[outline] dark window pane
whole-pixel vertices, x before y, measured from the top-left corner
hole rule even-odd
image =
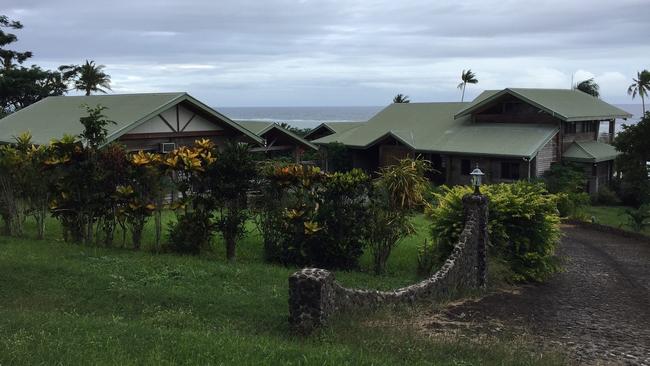
[[[469,175],[471,171],[471,161],[468,159],[462,159],[461,162],[461,175]]]

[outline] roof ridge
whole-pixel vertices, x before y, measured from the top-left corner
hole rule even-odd
[[[581,141],[575,141],[574,139],[573,143],[575,143],[578,147],[579,148],[586,154],[591,157],[595,159],[596,157],[586,149],[585,148],[580,142]]]
[[[85,95],[65,95],[49,96],[43,99],[56,98],[78,98],[99,97],[108,97],[125,96],[140,95],[138,96],[149,95],[172,95],[189,94],[186,92],[154,92],[148,93],[123,93],[107,94]]]

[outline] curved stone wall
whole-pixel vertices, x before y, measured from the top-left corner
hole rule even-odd
[[[316,327],[324,325],[332,314],[352,309],[373,308],[386,304],[413,303],[419,300],[433,301],[448,297],[458,290],[482,288],[486,285],[487,265],[486,251],[488,239],[487,228],[488,210],[486,197],[481,195],[469,195],[463,198],[466,218],[464,228],[451,254],[440,269],[430,277],[418,283],[391,291],[380,291],[344,288],[336,281],[333,273],[324,269],[306,268],[291,275],[289,279],[289,321],[292,328],[301,333],[308,333]]]

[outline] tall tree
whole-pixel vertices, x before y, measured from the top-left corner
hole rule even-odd
[[[75,65],[69,65],[61,66],[59,69],[65,77],[74,80],[74,87],[76,90],[83,91],[87,96],[94,92],[107,93],[107,90],[111,90],[110,84],[111,82],[110,76],[102,70],[106,67],[103,65],[98,65],[93,61],[86,60],[84,64],[79,66]]]
[[[393,103],[410,103],[409,96],[398,93],[393,99]]]
[[[22,24],[17,21],[9,20],[6,16],[0,15],[0,117],[18,110],[49,96],[62,95],[66,90],[65,80],[61,72],[45,70],[35,65],[28,67],[21,66],[23,62],[32,57],[32,51],[20,52],[12,50],[6,46],[18,41],[17,35],[6,32],[2,29],[23,29]]]
[[[464,101],[464,96],[467,83],[468,84],[476,84],[478,83],[478,79],[477,79],[475,74],[470,69],[466,70],[463,70],[462,74],[461,75],[461,83],[458,84],[457,88],[462,90],[461,102]]]
[[[0,57],[2,64],[2,69],[7,70],[11,69],[15,65],[14,60],[17,64],[21,64],[26,60],[32,56],[32,52],[27,51],[25,52],[19,52],[7,49],[4,47],[17,41],[18,39],[16,35],[12,33],[8,33],[2,30],[2,28],[15,29],[22,29],[23,25],[18,21],[9,20],[7,16],[0,15]]]
[[[644,114],[640,122],[632,125],[623,125],[623,131],[617,134],[613,144],[621,154],[617,157],[616,164],[617,168],[622,174],[622,187],[625,194],[623,195],[624,201],[630,204],[634,204],[638,206],[645,203],[650,203],[650,180],[648,166],[648,162],[650,162],[650,132],[650,112]]]
[[[577,83],[574,87],[574,89],[578,90],[591,95],[597,98],[599,98],[600,94],[599,93],[599,86],[594,80],[594,78],[590,78]]]
[[[630,85],[627,91],[629,95],[631,95],[634,100],[637,94],[641,97],[642,102],[642,106],[644,117],[646,112],[645,105],[645,99],[650,91],[650,71],[644,69],[643,71],[637,72],[637,78],[633,78],[634,83]]]

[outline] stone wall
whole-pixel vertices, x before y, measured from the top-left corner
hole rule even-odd
[[[309,333],[315,328],[326,324],[328,320],[334,313],[353,309],[374,308],[387,304],[411,304],[421,300],[433,301],[450,297],[458,290],[482,288],[486,285],[487,267],[486,251],[488,239],[487,228],[487,197],[480,195],[469,195],[463,198],[466,218],[464,228],[452,253],[439,270],[429,278],[418,283],[391,291],[366,290],[345,288],[336,281],[333,273],[324,269],[306,268],[289,276],[289,321],[292,329],[300,333]]]

